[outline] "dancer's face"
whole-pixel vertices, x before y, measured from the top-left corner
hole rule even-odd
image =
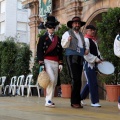
[[[73,22],[72,25],[73,31],[74,29],[77,33],[79,31],[81,26],[80,22]]]
[[[86,31],[86,35],[87,34],[91,36],[95,36],[96,34],[96,30],[91,29],[87,29]]]

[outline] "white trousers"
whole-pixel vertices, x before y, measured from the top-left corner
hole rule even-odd
[[[58,78],[58,62],[50,60],[45,59],[44,61],[45,65],[46,71],[48,74],[50,78],[50,82],[47,88],[46,89],[46,99],[45,97],[46,103],[50,100],[51,102],[54,95],[55,86],[56,86]]]

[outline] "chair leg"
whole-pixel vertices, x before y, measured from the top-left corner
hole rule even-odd
[[[6,92],[6,86],[4,90],[4,96]]]
[[[9,93],[13,92],[12,91],[12,87],[10,85],[9,87]]]
[[[12,95],[14,95],[14,86],[11,87]]]
[[[6,90],[9,86],[10,85],[6,85],[4,91],[4,96],[6,94]]]
[[[17,92],[18,95],[20,95],[20,87],[18,87]]]
[[[2,86],[0,86],[0,94],[2,94]]]
[[[12,95],[16,95],[16,86],[13,86],[12,89]]]
[[[27,89],[27,96],[28,98],[31,92],[31,88],[29,86]]]
[[[39,87],[37,85],[38,97],[40,97]]]
[[[23,95],[24,97],[24,86],[21,86],[22,97]]]

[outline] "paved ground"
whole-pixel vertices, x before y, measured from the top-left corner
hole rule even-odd
[[[117,107],[117,102],[110,102],[103,100],[100,101],[100,102],[102,106],[101,108],[94,108],[90,106],[90,100],[86,100],[86,101],[88,104],[86,107],[85,105],[83,109],[75,109],[70,107],[69,99],[59,98],[61,97],[56,97],[55,96],[54,101],[56,105],[56,108],[50,108],[44,107],[44,97],[39,98],[35,96],[29,97],[30,98],[25,97],[17,96],[15,97],[0,97],[0,120],[120,120],[120,112]]]

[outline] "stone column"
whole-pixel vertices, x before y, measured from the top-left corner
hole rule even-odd
[[[29,7],[30,11],[30,17],[29,18],[30,22],[28,23],[30,27],[30,50],[32,51],[32,55],[31,59],[30,68],[32,68],[34,63],[34,59],[36,55],[36,48],[37,44],[36,46],[37,42],[38,38],[37,39],[38,29],[38,24],[40,23],[39,14],[39,0],[24,0],[22,4],[26,6],[27,6],[27,10]]]
[[[32,51],[32,55],[31,59],[30,68],[32,68],[34,64],[34,59],[36,55],[36,48],[37,44],[36,46],[37,42],[38,38],[37,39],[38,29],[38,24],[40,20],[39,19],[39,15],[38,11],[39,7],[39,1],[37,0],[35,1],[33,1],[30,3],[31,5],[30,4],[31,8],[30,6],[31,13],[29,18],[30,20],[29,24],[30,28],[30,50]]]

